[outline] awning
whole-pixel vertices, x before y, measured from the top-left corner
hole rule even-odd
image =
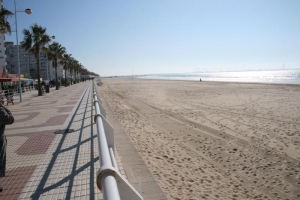
[[[0,73],[0,82],[15,82],[19,81],[19,78],[17,74],[6,74]]]
[[[0,82],[11,82],[13,80],[10,78],[1,78],[0,76]]]
[[[18,82],[19,80],[19,78],[12,78],[11,81],[14,82]]]
[[[19,78],[17,74],[12,74],[10,75],[12,80],[10,81],[14,82],[18,82],[19,80]]]

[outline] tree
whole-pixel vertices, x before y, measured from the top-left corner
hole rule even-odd
[[[65,87],[67,87],[67,70],[69,69],[69,65],[71,61],[71,57],[70,54],[64,54],[63,59],[62,57],[61,63],[63,66],[63,68],[65,72]]]
[[[80,63],[77,61],[74,68],[75,78],[75,82],[77,83],[79,79],[79,78],[78,75],[79,77],[79,72],[81,67],[81,63]]]
[[[75,70],[75,68],[78,62],[76,59],[72,58],[71,59],[69,66],[69,70],[71,77],[71,86],[73,83],[73,74]]]
[[[81,77],[81,74],[81,73],[84,67],[81,63],[80,63],[77,70],[77,76],[79,80],[79,82],[81,78],[79,77],[79,73]]]
[[[71,58],[69,64],[68,68],[69,72],[70,80],[70,85],[74,84],[73,83],[72,79],[73,67],[74,63],[73,65],[74,61],[74,58]]]
[[[88,70],[84,67],[83,68],[80,73],[82,74],[80,75],[88,75],[89,74]]]
[[[11,33],[11,28],[10,24],[7,20],[7,18],[12,16],[13,14],[12,12],[4,8],[3,7],[0,11],[0,29],[4,29],[3,30],[8,32]]]
[[[35,55],[35,57],[37,61],[37,68],[38,88],[38,95],[41,96],[42,96],[41,84],[40,79],[40,51],[46,51],[45,48],[41,48],[43,47],[52,40],[51,39],[46,33],[46,28],[44,28],[36,23],[31,26],[30,25],[30,29],[25,29],[23,30],[24,38],[24,42],[22,45],[22,47],[29,51],[31,54]]]
[[[65,47],[61,46],[62,45],[56,42],[53,42],[52,44],[48,46],[48,50],[47,54],[48,56],[48,60],[52,60],[52,65],[55,69],[56,88],[56,90],[59,90],[58,80],[57,71],[58,64],[58,60],[62,60],[65,53],[66,52]]]

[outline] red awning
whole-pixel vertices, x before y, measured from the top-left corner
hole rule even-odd
[[[0,82],[11,82],[13,80],[10,78],[1,78],[0,76]]]
[[[11,81],[14,82],[18,82],[20,80],[17,78],[12,78]]]
[[[19,81],[18,74],[6,74],[0,73],[0,82],[15,82]]]
[[[10,77],[11,77],[11,81],[14,82],[18,82],[19,80],[19,78],[17,74],[11,74]]]

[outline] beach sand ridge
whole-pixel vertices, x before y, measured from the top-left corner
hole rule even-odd
[[[282,85],[225,83],[212,83],[185,81],[169,81],[132,79],[103,79],[103,85],[98,88],[114,112],[149,168],[167,195],[169,199],[300,199],[300,152],[299,148],[300,134],[300,86]]]

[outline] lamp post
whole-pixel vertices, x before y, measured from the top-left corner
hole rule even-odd
[[[20,73],[20,65],[19,48],[18,37],[17,20],[17,12],[25,12],[26,14],[30,14],[32,13],[31,9],[28,8],[23,11],[17,11],[16,6],[16,0],[14,0],[15,16],[15,22],[16,34],[17,50],[17,56],[18,68],[19,84],[19,88],[20,102],[22,102],[22,90],[21,86]]]

